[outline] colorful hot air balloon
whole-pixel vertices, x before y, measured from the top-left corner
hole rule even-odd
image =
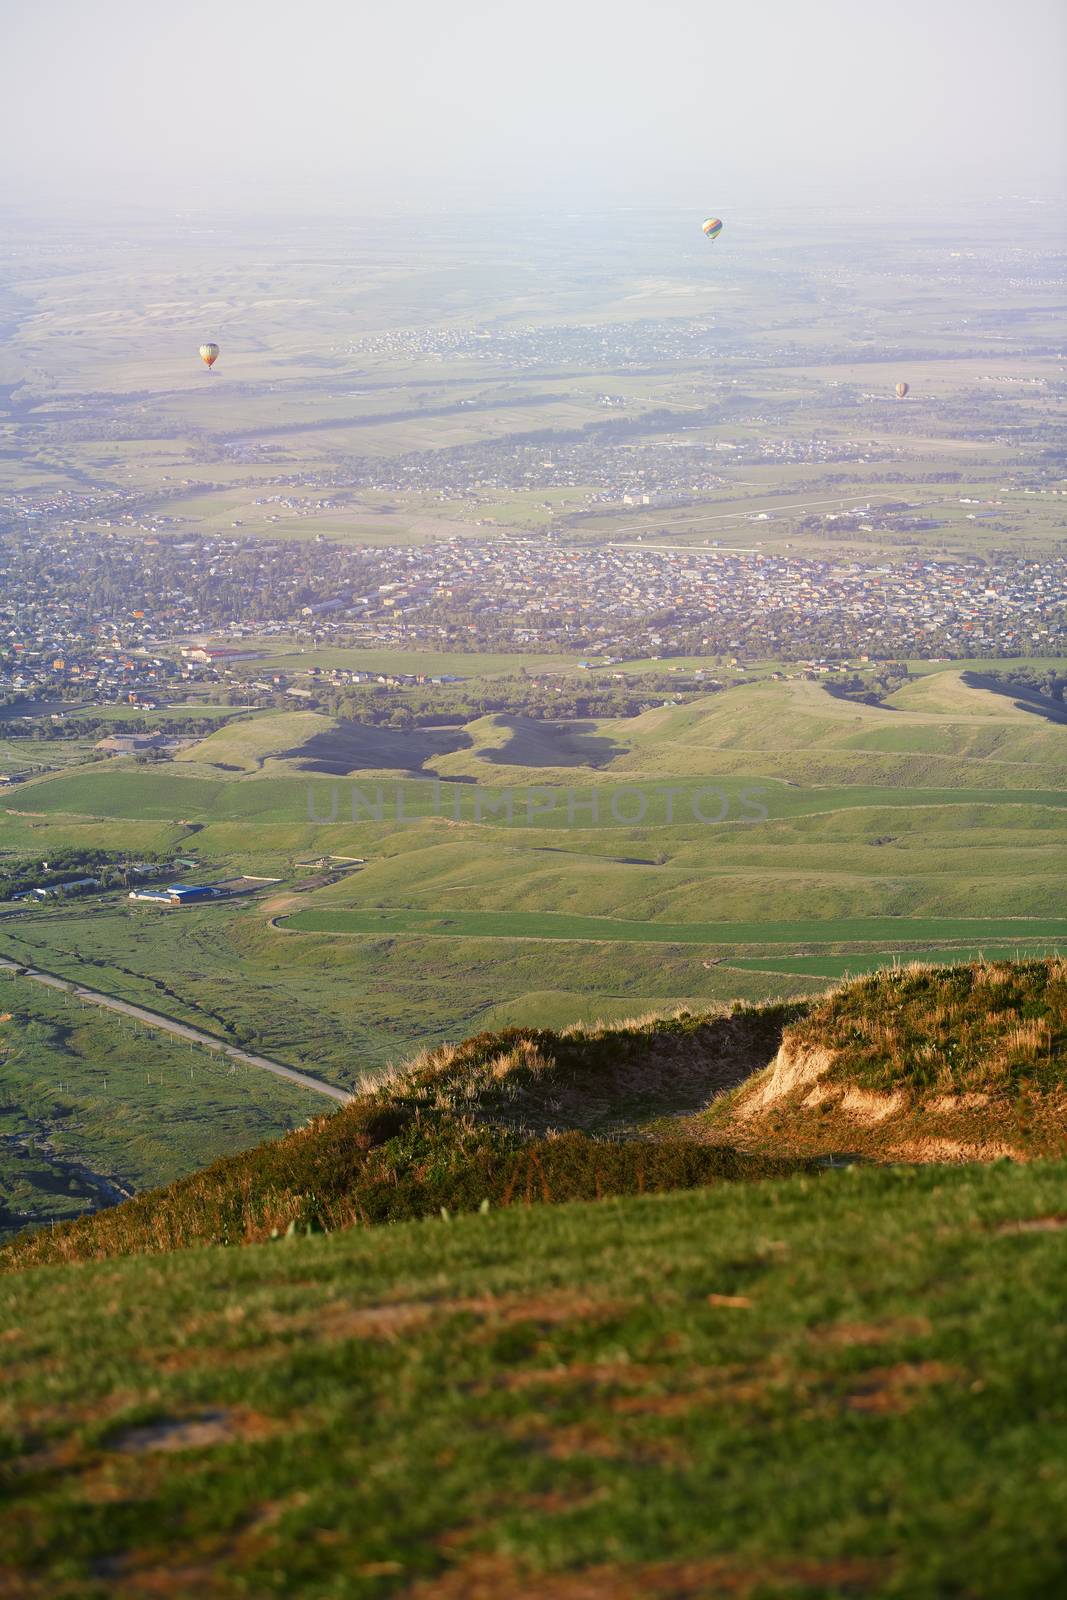
[[[220,350],[219,346],[215,343],[206,343],[200,346],[199,351],[200,356],[208,368],[209,371],[219,356]]]
[[[702,225],[705,236],[712,240],[717,239],[723,228],[723,222],[717,218],[709,218]]]
[[[910,390],[910,386],[906,381],[901,381],[897,383],[895,392],[899,400],[906,397]]]

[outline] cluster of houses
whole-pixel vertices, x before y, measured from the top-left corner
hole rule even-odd
[[[127,897],[132,901],[179,907],[227,897],[229,891],[223,886],[188,884],[174,884],[164,887],[144,887],[130,890]],[[14,902],[41,901],[74,897],[103,888],[101,880],[90,875],[70,879],[58,884],[30,889],[12,897]]]
[[[109,868],[107,882],[100,876],[85,874],[31,886],[11,896],[12,903],[43,902],[72,898],[115,886],[114,871],[120,871],[122,880],[128,885],[133,879],[135,886],[127,892],[130,900],[177,906],[226,897],[230,892],[230,886],[180,883],[161,885],[157,882],[178,868],[196,866],[192,858],[162,864],[146,862],[123,862],[120,869]],[[42,876],[50,872],[48,861],[40,864]]]

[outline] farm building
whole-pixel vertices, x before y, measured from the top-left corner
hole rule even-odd
[[[191,903],[219,897],[227,892],[221,888],[213,885],[179,884],[174,884],[167,887],[167,893],[181,904]]]
[[[139,753],[160,749],[166,744],[166,736],[160,732],[142,734],[114,734],[104,737],[94,745],[94,749],[112,755],[135,755]]]
[[[166,905],[174,907],[217,899],[225,896],[227,891],[221,887],[209,885],[172,884],[163,888],[132,890],[127,897],[132,900]]]
[[[86,892],[102,887],[99,878],[85,876],[80,878],[67,880],[61,883],[36,887],[14,896],[15,900],[23,901],[33,899],[42,900]]]

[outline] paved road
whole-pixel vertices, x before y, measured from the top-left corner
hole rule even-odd
[[[304,1088],[345,1104],[353,1098],[350,1093],[303,1072],[271,1059],[242,1050],[200,1030],[140,1006],[99,992],[6,959],[0,959],[0,970],[23,971],[25,976],[56,990],[73,993],[79,999],[128,1016],[142,1023],[193,1043],[204,1045],[235,1061],[264,1070]]]

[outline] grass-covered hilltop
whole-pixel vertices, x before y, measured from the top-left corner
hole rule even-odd
[[[215,1244],[247,1244],[278,1237],[490,1207],[640,1194],[808,1169],[834,1156],[906,1162],[949,1162],[1067,1156],[1067,961],[1054,960],[898,968],[845,983],[821,1000],[749,1006],[558,1032],[512,1029],[427,1052],[356,1094],[349,1105],[286,1136],[216,1162],[208,1168],[72,1223],[22,1235],[0,1253],[0,1265],[13,1266]]]
[[[1067,1556],[1063,1284],[1067,1196],[1067,964],[1057,959],[900,968],[850,981],[819,998],[560,1031],[516,1029],[429,1051],[365,1088],[336,1113],[95,1215],[17,1238],[0,1254],[3,1474],[0,1591],[27,1597],[256,1596],[670,1600],[708,1596],[1045,1596],[1056,1593]]]

